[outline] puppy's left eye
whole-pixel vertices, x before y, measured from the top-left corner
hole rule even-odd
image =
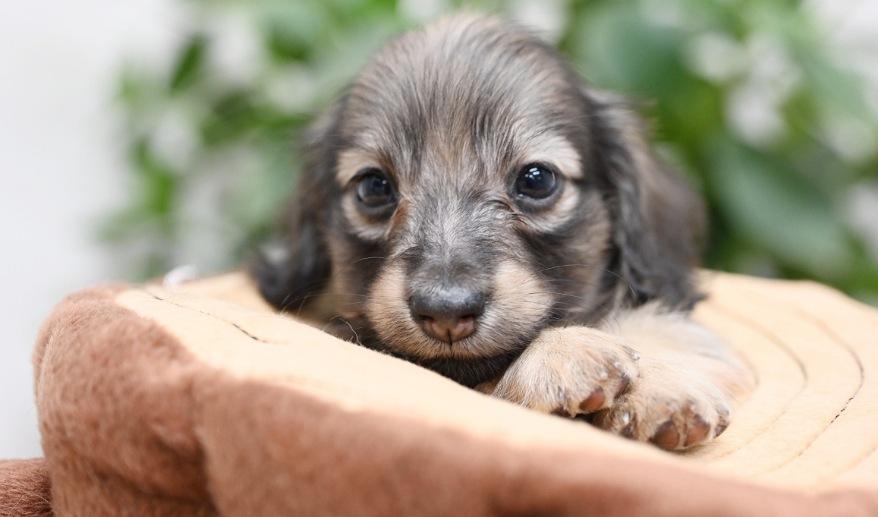
[[[559,180],[555,172],[550,168],[541,164],[528,164],[520,170],[515,182],[515,192],[517,196],[527,198],[539,200],[549,198],[558,188]]]
[[[359,175],[356,187],[356,196],[361,205],[370,210],[378,210],[389,207],[395,203],[396,199],[396,194],[393,185],[384,172],[378,169],[373,168],[362,171]]]

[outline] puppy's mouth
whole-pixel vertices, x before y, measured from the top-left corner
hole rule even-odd
[[[452,324],[409,319],[420,328],[420,335],[408,340],[386,335],[375,343],[379,349],[392,355],[427,368],[468,387],[475,387],[479,384],[497,379],[526,348],[546,324],[544,320],[537,321],[525,331],[503,332],[503,328],[514,329],[518,326],[513,322],[491,321],[491,310],[483,316],[487,321],[470,317]]]
[[[373,284],[366,308],[366,315],[375,340],[370,345],[396,356],[426,367],[467,386],[472,386],[496,378],[515,360],[546,324],[552,299],[536,279],[524,266],[511,262],[498,264],[490,289],[476,289],[463,283],[451,285],[430,284],[424,289],[412,290],[402,266],[388,265]]]
[[[532,331],[526,334],[510,335],[502,339],[503,348],[481,343],[478,329],[471,335],[458,341],[447,341],[426,337],[430,347],[427,354],[414,352],[409,342],[383,338],[368,318],[351,317],[339,320],[329,331],[341,338],[357,342],[362,345],[382,352],[429,369],[465,386],[473,388],[485,382],[496,380],[522,353],[541,329],[546,326],[545,320],[535,324]],[[476,352],[487,348],[495,349],[500,351],[489,355]],[[417,349],[424,350],[423,346]]]
[[[396,356],[436,372],[458,383],[471,388],[488,381],[496,380],[512,363],[523,351],[526,347],[526,342],[524,345],[499,355],[488,357],[457,358],[451,357],[445,357],[425,358],[409,356],[403,353],[391,352]]]

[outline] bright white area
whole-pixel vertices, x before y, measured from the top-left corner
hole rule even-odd
[[[0,458],[41,456],[32,391],[31,349],[40,324],[59,298],[76,289],[106,280],[111,260],[94,241],[95,221],[110,208],[124,201],[121,169],[125,163],[113,134],[116,121],[112,111],[114,79],[123,56],[134,52],[149,59],[166,59],[177,37],[173,30],[171,0],[83,0],[75,2],[34,0],[5,3],[0,16],[0,182],[0,234],[3,240],[0,255],[0,329]]]

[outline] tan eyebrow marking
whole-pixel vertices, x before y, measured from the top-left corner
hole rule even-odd
[[[365,168],[372,167],[381,168],[373,153],[360,149],[348,149],[339,154],[336,170],[336,181],[343,187],[347,185],[359,171]]]
[[[548,134],[538,136],[530,140],[527,145],[528,151],[524,158],[530,162],[544,162],[555,165],[564,176],[571,178],[579,179],[583,177],[582,163],[579,154],[566,138],[559,135]]]

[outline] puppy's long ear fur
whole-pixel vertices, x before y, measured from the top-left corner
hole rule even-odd
[[[336,136],[341,101],[322,115],[307,132],[303,152],[304,158],[295,193],[280,221],[282,253],[275,257],[262,253],[253,264],[250,271],[257,281],[261,293],[266,300],[280,310],[299,309],[315,299],[327,286],[332,272],[332,267],[326,241],[326,229],[330,222],[331,201],[339,192],[334,179]]]
[[[594,133],[596,159],[605,172],[609,198],[615,220],[616,267],[621,281],[626,283],[627,302],[634,306],[658,299],[669,309],[689,310],[701,298],[691,282],[691,273],[698,263],[702,244],[705,220],[703,204],[678,174],[658,159],[649,148],[644,124],[622,99],[606,92],[588,92],[596,125]]]

